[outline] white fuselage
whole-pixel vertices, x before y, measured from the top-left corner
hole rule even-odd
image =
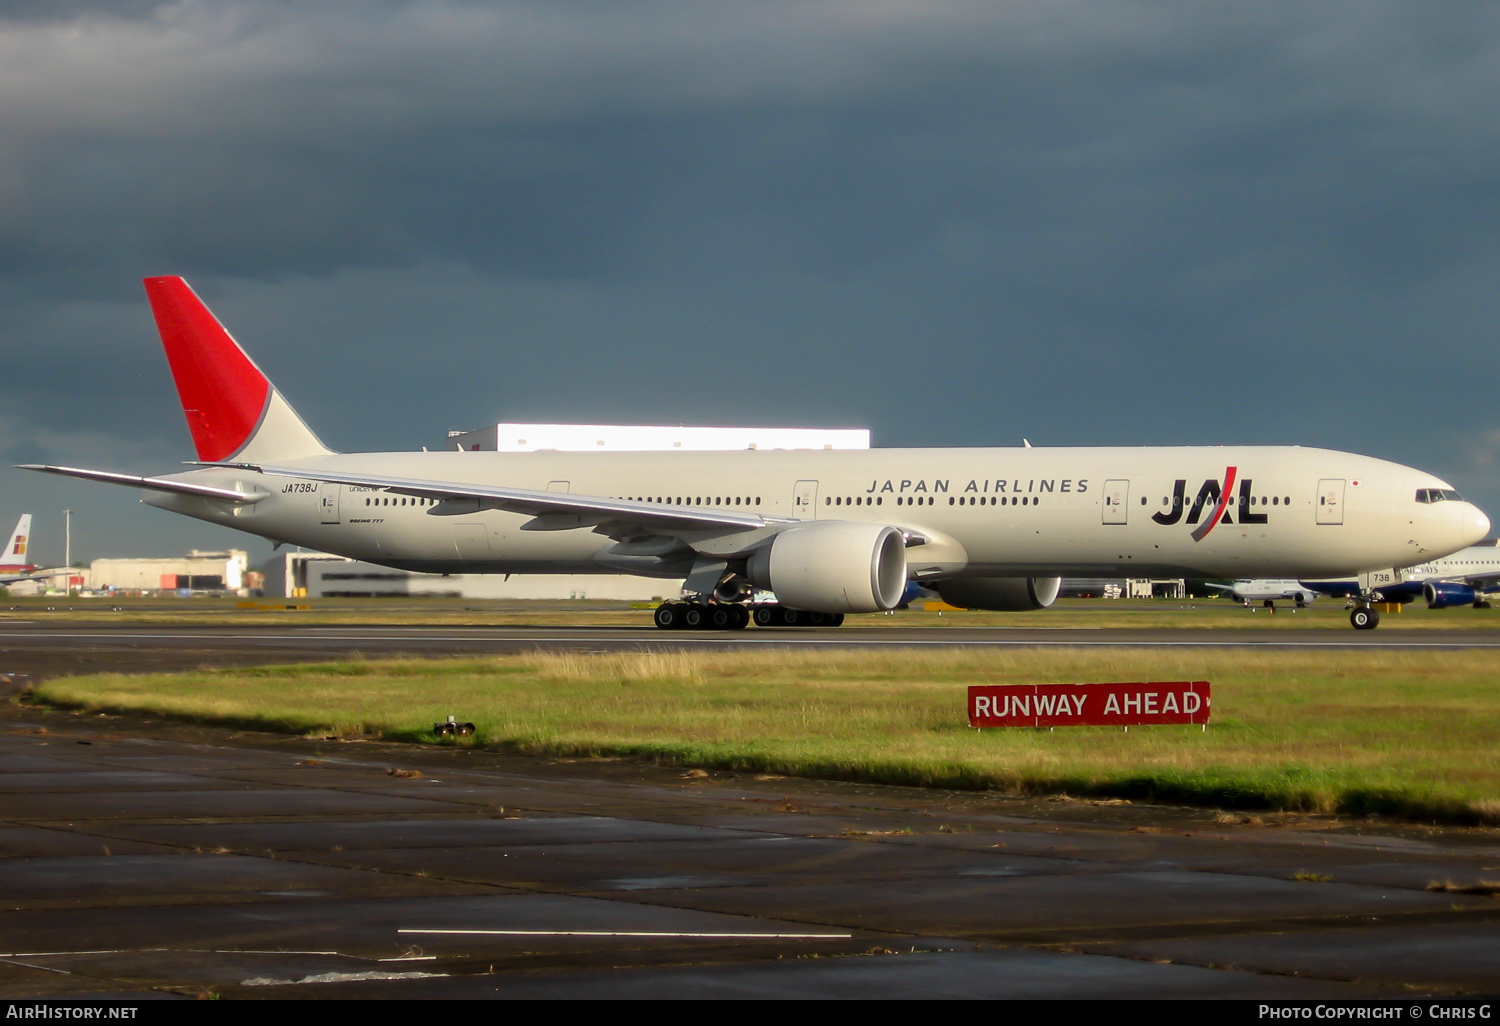
[[[1471,546],[1455,553],[1406,568],[1400,572],[1405,581],[1419,581],[1458,579],[1472,577],[1500,577],[1500,548],[1493,544]]]
[[[1234,582],[1232,587],[1226,594],[1237,601],[1246,603],[1269,602],[1280,600],[1293,600],[1302,605],[1315,600],[1316,592],[1294,580],[1258,579],[1242,579]]]
[[[914,578],[1064,576],[1332,577],[1431,560],[1483,538],[1489,521],[1468,502],[1417,503],[1417,489],[1448,486],[1423,471],[1361,455],[1301,447],[990,448],[698,452],[532,453],[463,452],[335,454],[279,462],[308,470],[464,482],[806,519],[831,519],[892,525],[923,540],[906,551]],[[273,539],[392,566],[431,572],[575,573],[622,572],[681,578],[687,564],[565,523],[538,529],[532,517],[470,503],[436,503],[372,488],[271,476],[224,466],[171,477],[271,496],[239,507],[206,498],[150,492],[143,502]]]

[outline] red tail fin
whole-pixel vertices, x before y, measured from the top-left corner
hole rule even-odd
[[[200,461],[220,461],[237,453],[250,440],[268,407],[272,391],[271,384],[181,277],[145,278],[144,284]]]

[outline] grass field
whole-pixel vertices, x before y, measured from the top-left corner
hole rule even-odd
[[[50,597],[7,600],[0,608],[0,620],[83,619],[103,623],[154,623],[258,626],[388,624],[392,625],[651,626],[649,610],[631,608],[630,603],[593,600],[522,601],[433,598],[255,600],[263,605],[298,604],[311,607],[303,610],[239,609],[235,599],[87,598]],[[1283,603],[1274,616],[1262,608],[1248,609],[1225,599],[1167,600],[1062,599],[1050,609],[1015,613],[968,611],[937,613],[915,608],[890,614],[850,615],[845,629],[874,629],[887,627],[1138,628],[1168,629],[1199,628],[1351,630],[1342,600],[1320,600],[1302,611]],[[1399,614],[1385,614],[1383,627],[1441,630],[1464,628],[1500,628],[1500,611],[1465,608],[1431,611],[1416,602]]]
[[[352,662],[145,676],[107,675],[56,679],[39,687],[29,699],[97,711],[141,711],[188,720],[304,734],[373,734],[389,739],[434,742],[433,724],[451,714],[478,725],[476,736],[457,742],[538,754],[623,755],[688,765],[899,784],[1141,798],[1229,807],[1391,814],[1449,822],[1500,823],[1500,704],[1494,655],[1486,652],[1270,652],[1015,649],[1001,652],[929,650],[518,655],[485,659]],[[974,731],[965,725],[965,684],[1185,679],[1212,681],[1214,718],[1211,727],[1090,728]]]

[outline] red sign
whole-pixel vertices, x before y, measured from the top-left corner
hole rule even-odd
[[[1021,685],[978,685],[968,687],[969,724],[973,727],[1038,727],[1104,725],[1205,724],[1209,720],[1211,701],[1208,681],[1180,682],[1165,682]]]

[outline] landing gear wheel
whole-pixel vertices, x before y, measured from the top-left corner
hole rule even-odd
[[[717,630],[729,629],[733,620],[733,615],[728,607],[716,605],[708,608],[705,617],[705,626],[710,629]]]
[[[750,611],[743,606],[736,605],[730,608],[731,620],[729,625],[730,629],[739,630],[746,628],[750,621]]]
[[[697,605],[690,604],[685,606],[682,613],[682,624],[685,629],[698,629],[704,626],[705,617],[703,608]]]
[[[813,627],[819,627],[830,626],[831,615],[816,611],[806,613],[807,625]]]
[[[673,630],[682,628],[682,610],[680,605],[675,603],[662,603],[654,612],[654,621],[657,628],[665,630]]]
[[[770,605],[764,605],[755,607],[752,617],[757,626],[762,627],[774,626],[778,621],[778,607]]]
[[[791,627],[802,626],[806,624],[806,614],[798,610],[781,607],[779,613],[778,621],[779,625]]]
[[[1368,606],[1358,606],[1350,613],[1350,622],[1355,629],[1362,630],[1370,630],[1378,626],[1380,618],[1378,611]]]
[[[839,627],[843,625],[845,620],[845,614],[841,613],[833,614],[828,624],[831,627]]]
[[[1488,609],[1493,607],[1490,601],[1481,599],[1473,603],[1473,608],[1480,609]]]

